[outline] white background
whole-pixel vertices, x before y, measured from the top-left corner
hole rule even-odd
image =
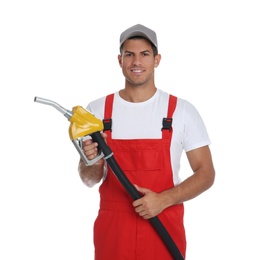
[[[86,106],[90,101],[124,87],[124,80],[117,62],[119,36],[122,31],[138,22],[157,31],[162,62],[156,71],[156,87],[188,100],[196,106],[206,123],[212,142],[211,148],[217,176],[214,186],[196,199],[185,203],[185,222],[188,241],[187,260],[252,259],[252,174],[252,143],[253,32],[253,9],[250,1],[217,0],[209,1],[148,1],[111,1],[70,1],[64,0],[22,1],[6,0],[0,2],[0,101],[1,115],[0,214],[0,260],[93,259],[92,230],[98,207],[98,186],[91,189],[82,184],[77,171],[79,156],[68,136],[69,121],[52,107],[34,103],[35,96],[53,100],[70,110],[77,105]],[[183,156],[181,177],[184,178],[191,174],[185,158]]]

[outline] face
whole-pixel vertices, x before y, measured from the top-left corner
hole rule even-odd
[[[119,63],[122,69],[123,74],[126,79],[126,83],[133,86],[138,86],[148,84],[154,84],[154,70],[159,64],[161,58],[159,54],[154,57],[153,51],[151,45],[149,41],[145,39],[130,39],[125,41],[123,47],[122,54],[118,56]]]

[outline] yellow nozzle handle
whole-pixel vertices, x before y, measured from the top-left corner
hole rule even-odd
[[[69,135],[71,140],[74,140],[91,134],[95,132],[101,132],[103,129],[103,124],[101,120],[97,118],[87,110],[80,106],[74,106],[72,110],[72,117],[68,119],[71,123],[69,127]]]

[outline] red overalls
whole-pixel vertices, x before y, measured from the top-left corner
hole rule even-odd
[[[94,225],[95,260],[173,260],[167,248],[149,221],[145,220],[136,213],[132,204],[133,200],[122,185],[109,168],[108,173],[106,178],[101,185],[99,189],[101,199],[99,213]],[[170,147],[172,133],[172,129],[162,129],[162,139],[149,139],[127,140],[111,139],[111,130],[105,132],[108,134],[107,143],[113,152],[114,156],[120,167],[132,184],[149,189],[155,192],[160,192],[174,186],[171,166]],[[183,217],[184,211],[183,204],[179,204],[165,209],[158,217],[166,228],[179,249],[183,256],[185,256],[186,244],[185,233],[183,223]],[[114,95],[108,95],[106,101],[104,119],[110,119],[112,114],[113,100]],[[173,113],[176,106],[176,97],[170,95],[167,118],[172,118]]]

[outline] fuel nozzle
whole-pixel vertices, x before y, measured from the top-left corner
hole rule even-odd
[[[70,119],[72,116],[73,115],[72,112],[64,108],[57,103],[53,101],[43,98],[37,97],[35,97],[34,100],[34,102],[42,103],[43,104],[50,105],[57,109],[60,112],[68,119]]]
[[[64,108],[57,103],[53,101],[43,98],[35,97],[33,102],[36,102],[52,106],[65,116],[71,123],[69,127],[69,136],[75,147],[79,153],[86,165],[92,165],[100,159],[105,156],[101,150],[97,157],[91,160],[87,159],[83,151],[82,147],[82,143],[86,136],[91,135],[94,133],[98,132],[100,133],[103,129],[103,125],[102,121],[97,118],[87,110],[80,106],[73,107],[72,112]]]

